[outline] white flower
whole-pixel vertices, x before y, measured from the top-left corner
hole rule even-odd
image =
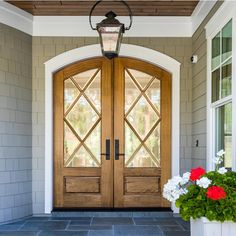
[[[217,156],[213,158],[213,163],[217,164],[217,165],[222,163],[223,159],[222,156]]]
[[[225,174],[227,171],[228,170],[224,167],[222,167],[218,169],[220,170],[216,171],[221,174]]]
[[[183,174],[182,181],[179,183],[182,185],[186,184],[186,182],[187,184],[190,178],[190,172],[187,172]]]
[[[216,155],[220,157],[222,157],[225,153],[226,152],[222,149],[223,150],[218,151]]]
[[[210,185],[212,181],[206,177],[202,177],[202,178],[196,181],[196,183],[199,187],[206,188]]]
[[[181,183],[182,179],[180,176],[174,176],[171,181],[173,184],[177,184],[176,185]]]
[[[163,191],[163,197],[172,202],[176,201],[180,196],[181,195],[187,193],[187,189],[182,187],[181,184],[183,182],[183,178],[182,178],[179,176],[175,176],[167,182],[164,186]]]

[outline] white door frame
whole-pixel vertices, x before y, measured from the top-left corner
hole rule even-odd
[[[68,65],[78,61],[101,56],[101,51],[99,43],[94,45],[86,46],[68,51],[57,56],[45,62],[45,213],[50,214],[53,208],[53,74],[60,69]],[[180,131],[180,78],[180,63],[174,59],[157,51],[139,46],[128,44],[122,44],[119,55],[121,56],[133,58],[145,61],[155,65],[169,72],[172,76],[172,148],[171,154],[172,166],[172,176],[179,175],[179,155],[180,147],[179,149]],[[172,209],[176,212],[178,211],[172,204]]]

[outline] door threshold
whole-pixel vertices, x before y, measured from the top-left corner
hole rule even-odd
[[[55,217],[164,217],[172,217],[173,215],[173,211],[169,208],[143,208],[139,209],[135,208],[115,209],[85,209],[76,209],[72,208],[68,209],[63,208],[57,208],[52,211],[52,216]]]

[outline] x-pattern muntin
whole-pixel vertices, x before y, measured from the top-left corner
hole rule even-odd
[[[99,123],[101,120],[101,115],[90,99],[85,93],[87,89],[91,84],[101,69],[99,67],[94,74],[85,85],[82,89],[72,77],[69,78],[79,91],[79,93],[72,103],[70,105],[66,111],[64,115],[64,120],[67,125],[72,132],[76,137],[78,139],[79,143],[65,163],[67,167],[73,159],[78,150],[83,146],[88,153],[89,153],[91,157],[98,166],[102,166],[97,159],[85,143],[86,140]],[[154,163],[158,166],[160,164],[156,159],[152,152],[145,143],[155,129],[161,121],[161,117],[159,112],[150,100],[146,93],[152,84],[156,77],[153,76],[151,80],[147,84],[144,89],[140,85],[136,80],[127,67],[126,71],[131,79],[138,89],[139,89],[140,93],[128,110],[125,115],[125,121],[136,136],[139,139],[140,143],[139,145],[131,156],[126,162],[127,167],[142,147],[144,147],[146,151],[150,154],[150,156]],[[82,96],[83,96],[98,116],[97,120],[87,133],[83,139],[79,136],[75,130],[66,117],[70,112]],[[154,124],[143,140],[139,135],[136,130],[131,124],[127,118],[130,113],[143,95],[144,99],[145,98],[148,103],[152,108],[159,118]]]
[[[97,166],[101,166],[100,162],[99,162],[95,156],[90,150],[88,146],[85,143],[86,140],[94,130],[101,120],[101,115],[100,113],[90,100],[90,99],[85,93],[87,89],[91,84],[94,80],[102,68],[98,68],[94,74],[85,85],[84,88],[81,88],[74,79],[73,77],[69,77],[69,78],[79,91],[79,93],[75,99],[71,104],[64,114],[64,121],[72,132],[76,137],[78,139],[79,143],[65,163],[65,166],[68,166],[73,159],[78,150],[82,147],[84,147],[87,152],[88,152],[90,156],[97,165]],[[85,98],[88,103],[96,113],[98,117],[96,121],[87,133],[84,138],[80,138],[80,137],[66,117],[77,103],[78,101],[82,96]]]
[[[134,152],[126,162],[126,166],[128,166],[132,161],[135,157],[135,156],[143,146],[145,149],[149,154],[153,162],[158,166],[160,165],[159,160],[158,162],[156,158],[153,154],[152,151],[150,151],[145,142],[146,142],[149,137],[150,137],[152,133],[161,121],[161,117],[159,112],[150,100],[148,96],[146,94],[147,91],[150,87],[154,81],[157,78],[153,76],[152,78],[147,84],[144,89],[142,88],[135,78],[131,73],[127,67],[125,70],[126,71],[133,82],[139,90],[140,92],[139,96],[138,96],[128,110],[125,115],[125,121],[136,136],[139,139],[140,143],[139,145]],[[153,109],[159,118],[154,124],[152,128],[149,131],[144,138],[145,139],[142,139],[136,130],[131,124],[128,119],[128,116],[138,102],[142,96],[146,99],[148,103]]]

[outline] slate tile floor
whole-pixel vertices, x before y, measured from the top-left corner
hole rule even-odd
[[[180,218],[174,217],[163,218],[151,217],[140,218],[126,217],[31,217],[29,218],[12,223],[0,225],[0,235],[9,236],[190,236],[190,227],[188,222],[183,222]]]

